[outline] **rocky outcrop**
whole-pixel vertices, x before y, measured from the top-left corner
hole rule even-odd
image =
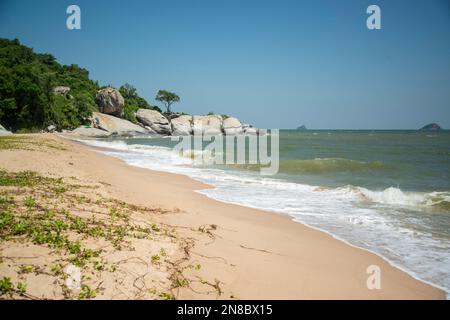
[[[192,126],[193,124],[193,117],[189,115],[181,115],[171,120],[172,131],[172,135],[177,136],[184,136],[191,135],[193,132]]]
[[[100,113],[95,111],[92,116],[92,124],[94,128],[100,129],[108,132],[115,135],[126,136],[131,136],[145,134],[149,134],[149,131],[146,129],[129,121],[109,115]]]
[[[48,127],[47,125],[46,131],[52,133],[56,131],[57,129],[58,128],[54,125],[49,125]]]
[[[231,117],[229,117],[224,120],[223,121],[223,126],[222,124],[224,134],[227,135],[236,135],[244,133],[244,128],[243,130],[242,124],[237,118]]]
[[[425,131],[441,131],[442,129],[439,125],[435,123],[430,123],[432,124],[429,124],[421,128],[420,130]]]
[[[138,125],[126,120],[110,115],[97,112],[94,112],[91,121],[93,128],[88,128],[80,127],[72,132],[81,136],[92,137],[106,137],[112,135],[124,136],[147,135],[171,135],[175,136],[202,135],[208,135],[212,136],[219,135],[238,135],[242,134],[251,135],[255,135],[259,134],[259,130],[248,124],[242,124],[239,119],[232,117],[228,117],[224,120],[221,116],[215,115],[196,116],[175,114],[170,115],[170,120],[162,114],[157,111],[148,109],[139,109],[136,113],[136,118],[139,122]]]
[[[64,86],[58,86],[53,88],[53,93],[56,94],[64,96],[66,96],[68,95],[70,91],[70,87]]]
[[[152,128],[148,126],[144,126],[145,129],[149,131],[147,132],[151,135],[158,135],[158,133],[152,129]]]
[[[253,127],[252,125],[248,124],[242,124],[242,126],[243,134],[248,135],[255,135],[259,134],[259,130],[258,129]]]
[[[168,119],[161,114],[157,111],[148,109],[138,109],[136,113],[136,117],[140,123],[151,128],[155,133],[163,135],[169,135],[172,133],[172,129]]]
[[[124,99],[118,90],[113,88],[110,87],[99,90],[96,96],[96,102],[99,108],[99,111],[103,113],[120,117],[123,115],[124,105]]]
[[[258,129],[253,127],[249,127],[244,130],[244,134],[249,135],[259,135],[260,133]]]
[[[0,126],[0,136],[11,135],[12,133],[4,128],[1,124]]]
[[[172,135],[176,136],[181,135],[193,135],[191,134],[200,135],[200,134],[207,135],[237,135],[244,134],[255,135],[259,134],[259,130],[248,124],[242,124],[240,120],[234,117],[228,117],[224,119],[220,116],[216,115],[196,116],[183,115],[171,120],[172,128]]]
[[[72,131],[73,134],[84,137],[95,138],[104,138],[108,137],[112,135],[112,133],[96,128],[92,128],[80,127]]]
[[[202,134],[205,135],[222,135],[222,117],[215,115],[197,116],[193,115],[193,134],[198,135]]]
[[[70,87],[66,86],[58,86],[53,88],[53,94],[63,96],[68,99],[72,100],[74,97],[71,95],[69,93],[71,89]]]

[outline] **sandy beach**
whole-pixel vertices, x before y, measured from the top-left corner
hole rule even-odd
[[[190,266],[182,270],[184,281],[177,286],[162,284],[178,299],[445,299],[444,292],[415,278],[394,267],[378,256],[367,251],[353,247],[325,233],[294,222],[286,216],[216,201],[194,191],[211,187],[184,176],[132,167],[120,160],[104,155],[97,150],[54,134],[40,134],[27,138],[43,142],[38,147],[30,150],[20,148],[4,149],[0,151],[0,169],[12,172],[31,170],[45,177],[75,178],[86,184],[95,184],[98,192],[112,198],[142,207],[159,208],[161,213],[151,217],[160,224],[167,226],[183,239],[189,239],[189,251],[185,250],[185,264]],[[381,289],[368,290],[366,283],[368,276],[366,269],[372,265],[378,266],[381,271]],[[6,259],[2,259],[0,273],[13,274]],[[105,294],[97,298],[140,298],[135,296]],[[177,256],[180,245],[166,250]],[[5,250],[12,249],[1,246],[0,256],[6,256]],[[151,246],[151,239],[141,249],[144,256],[147,246]],[[157,272],[170,273],[170,267]],[[48,147],[53,144],[61,147],[57,149]],[[105,280],[102,285],[107,287],[109,282]],[[140,216],[141,220],[145,222],[145,216]]]

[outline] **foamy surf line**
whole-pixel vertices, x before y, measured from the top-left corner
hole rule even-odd
[[[215,200],[272,212],[286,214],[292,217],[294,221],[324,232],[345,243],[371,252],[386,260],[392,265],[406,272],[415,278],[446,291],[448,299],[450,290],[450,271],[449,244],[443,244],[423,234],[419,237],[409,230],[395,226],[397,221],[379,214],[375,209],[354,207],[361,199],[378,200],[380,205],[402,205],[405,201],[405,197],[413,197],[419,205],[426,205],[423,196],[405,194],[399,189],[395,190],[373,191],[358,187],[344,187],[331,189],[279,180],[262,178],[253,173],[234,175],[232,171],[209,168],[197,168],[190,159],[174,156],[170,148],[137,144],[129,145],[122,141],[77,140],[94,147],[101,148],[102,153],[124,160],[127,164],[138,167],[184,175],[212,186],[215,188],[196,191]],[[343,211],[349,214],[338,214]],[[434,249],[439,247],[443,250]]]

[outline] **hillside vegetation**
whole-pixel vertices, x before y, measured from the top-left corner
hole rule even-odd
[[[15,132],[38,131],[43,129],[50,125],[54,125],[58,129],[72,129],[88,123],[92,112],[98,110],[95,101],[95,96],[100,87],[98,82],[89,78],[89,71],[75,64],[69,65],[61,65],[53,55],[36,53],[32,49],[21,44],[17,39],[13,40],[0,38],[0,123],[6,128]],[[125,100],[124,118],[135,122],[134,111],[140,108],[155,108],[137,94],[136,89],[127,83],[119,89]],[[70,91],[67,95],[54,94],[54,89],[57,85],[70,87]]]

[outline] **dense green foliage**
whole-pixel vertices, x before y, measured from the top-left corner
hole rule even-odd
[[[95,95],[100,88],[98,82],[90,79],[88,70],[81,68],[76,65],[60,65],[52,55],[35,53],[32,49],[20,44],[18,40],[0,39],[0,123],[7,129],[17,132],[38,131],[50,125],[55,125],[57,129],[72,129],[89,122],[92,112],[98,110],[95,101]],[[148,108],[160,111],[158,107],[151,106],[147,101],[138,95],[135,88],[128,84],[124,84],[119,90],[123,96],[125,101],[124,118],[136,123],[135,113],[138,108]],[[70,91],[66,94],[57,94],[52,90],[58,86],[70,87]]]
[[[127,83],[119,88],[119,91],[123,97],[125,101],[124,112],[123,118],[132,122],[135,123],[137,122],[135,114],[137,110],[141,108],[148,109],[152,109],[161,112],[160,108],[151,105],[143,98],[138,95],[135,87]]]
[[[89,79],[88,71],[75,65],[68,66],[59,64],[51,54],[35,54],[32,49],[22,45],[16,40],[0,39],[0,123],[7,128],[16,131],[20,129],[38,130],[52,124],[59,128],[74,128],[84,123],[96,107],[94,100],[94,96],[98,87],[97,83]],[[63,96],[55,95],[52,90],[56,86],[67,86],[71,87],[70,94]]]
[[[172,92],[165,90],[159,90],[156,97],[155,96],[155,100],[163,102],[166,108],[168,114],[169,113],[170,115],[171,111],[171,106],[174,102],[178,102],[180,101],[180,97],[176,94]]]

